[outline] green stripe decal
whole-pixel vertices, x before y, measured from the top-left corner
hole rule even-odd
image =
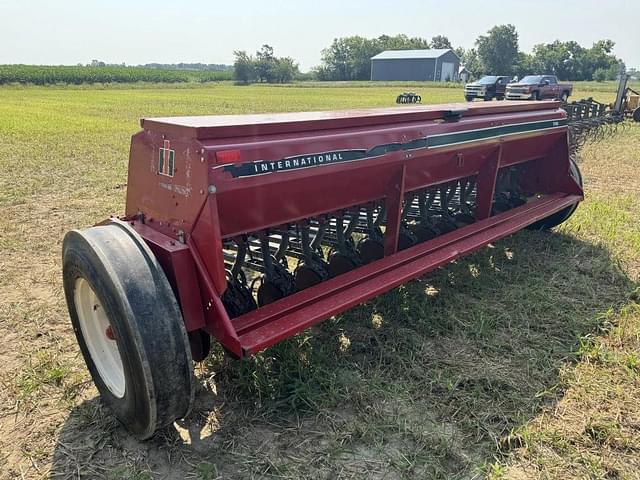
[[[427,148],[434,148],[462,143],[477,141],[502,136],[532,132],[545,129],[561,127],[567,125],[567,119],[561,119],[559,120],[551,120],[532,123],[507,125],[478,130],[466,131],[448,134],[436,135],[427,137]]]
[[[374,146],[368,150],[364,149],[339,150],[298,155],[275,160],[259,160],[237,164],[227,164],[219,166],[230,173],[234,178],[266,174],[303,168],[316,167],[343,162],[364,160],[379,157],[391,152],[437,148],[518,134],[523,134],[567,126],[567,119],[543,120],[542,121],[498,126],[452,133],[432,135],[411,140],[404,143],[391,143]],[[161,171],[164,158],[161,151]]]

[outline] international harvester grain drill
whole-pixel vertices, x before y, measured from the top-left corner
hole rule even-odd
[[[232,355],[242,358],[256,353],[315,324],[523,228],[551,228],[569,218],[583,196],[580,173],[569,156],[566,115],[557,102],[502,102],[487,104],[459,104],[326,112],[143,119],[142,131],[132,136],[125,215],[65,235],[63,250],[64,287],[72,323],[83,355],[101,396],[122,423],[141,439],[188,413],[194,393],[193,361],[207,356],[211,335]]]

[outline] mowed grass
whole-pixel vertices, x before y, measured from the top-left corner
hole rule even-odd
[[[60,281],[60,243],[66,230],[88,226],[124,208],[129,137],[138,130],[140,116],[338,109],[392,105],[396,95],[407,89],[419,92],[427,103],[460,101],[461,89],[416,84],[383,86],[360,83],[346,86],[309,84],[279,87],[216,85],[194,86],[2,88],[0,96],[0,293],[0,478],[438,478],[640,478],[640,289],[640,127],[631,124],[611,139],[585,147],[581,162],[588,198],[569,222],[554,232],[522,232],[330,320],[245,362],[231,360],[218,348],[197,370],[200,383],[194,414],[144,444],[132,440],[101,405],[81,359],[69,324]],[[615,87],[610,84],[577,85],[574,98],[591,96],[603,102],[613,101]]]

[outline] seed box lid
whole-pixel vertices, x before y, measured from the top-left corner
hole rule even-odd
[[[141,125],[144,129],[167,133],[172,133],[198,139],[226,138],[290,133],[343,128],[362,127],[394,123],[452,119],[464,117],[508,113],[520,113],[559,108],[561,102],[549,101],[503,101],[499,102],[458,103],[433,105],[402,106],[398,107],[309,112],[276,113],[237,115],[195,116],[148,118],[141,120]]]

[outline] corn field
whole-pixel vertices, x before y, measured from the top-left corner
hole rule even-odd
[[[150,82],[156,83],[203,82],[229,80],[233,79],[233,71],[185,71],[156,69],[152,68],[119,66],[92,67],[88,66],[48,66],[26,65],[0,65],[0,84],[31,84],[36,85],[69,84],[119,83]]]

